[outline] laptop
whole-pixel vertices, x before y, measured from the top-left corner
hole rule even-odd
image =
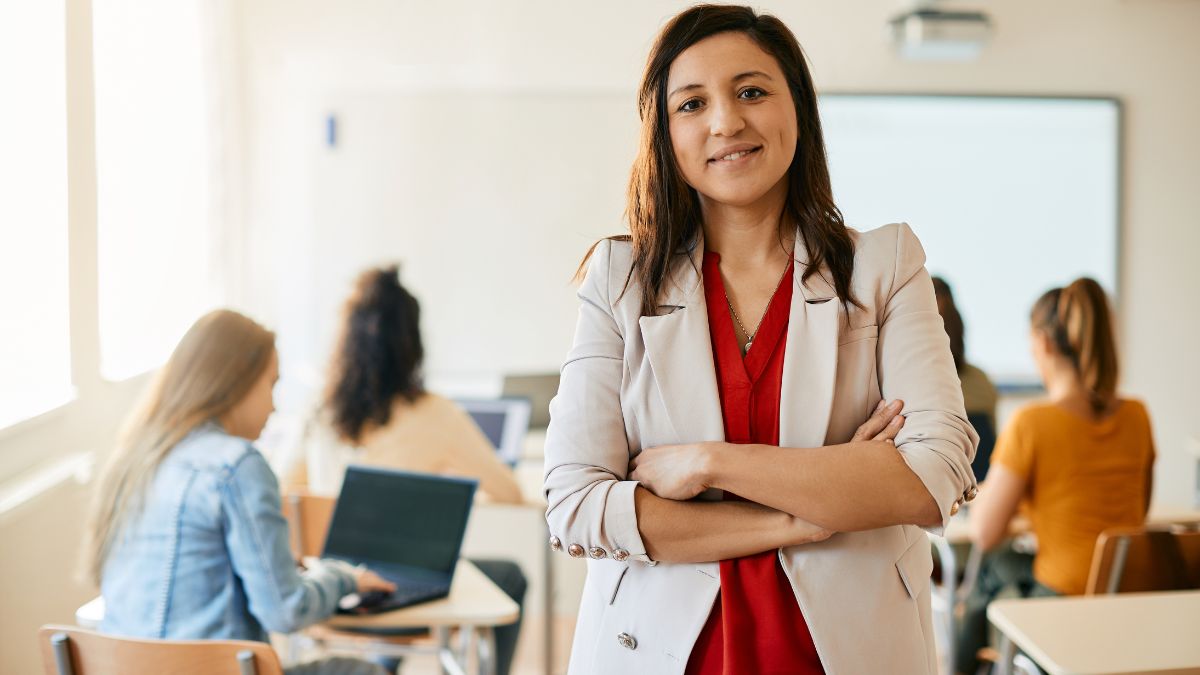
[[[340,613],[365,614],[388,611],[448,596],[477,486],[476,480],[445,477],[351,464],[347,470],[331,521],[322,557],[364,566],[398,586],[395,592],[347,596],[339,606]]]
[[[504,376],[502,386],[502,398],[524,398],[529,400],[531,404],[531,414],[529,425],[531,429],[545,429],[549,423],[549,404],[557,393],[560,382],[559,372],[550,372],[543,374],[510,374]]]
[[[522,398],[500,398],[483,400],[461,399],[456,401],[472,418],[496,450],[502,461],[514,467],[522,457],[524,439],[529,427],[531,405],[529,400]]]

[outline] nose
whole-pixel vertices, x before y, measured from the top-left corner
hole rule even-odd
[[[720,137],[729,137],[735,135],[745,128],[745,121],[735,101],[729,100],[717,100],[712,103],[710,108],[712,112],[710,118],[710,135]]]

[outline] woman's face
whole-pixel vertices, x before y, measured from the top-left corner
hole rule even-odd
[[[278,380],[278,353],[273,353],[268,366],[256,381],[245,397],[223,416],[221,422],[228,433],[253,441],[259,437],[269,418],[275,409],[273,399],[273,389]]]
[[[675,159],[685,181],[705,199],[732,206],[752,205],[774,188],[786,189],[786,176],[796,151],[798,124],[795,107],[787,82],[776,60],[742,32],[726,32],[709,37],[684,50],[671,65],[667,85],[667,112]]]

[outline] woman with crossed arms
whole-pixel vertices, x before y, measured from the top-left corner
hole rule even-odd
[[[546,491],[552,548],[589,561],[571,660],[571,674],[935,673],[930,603],[931,548],[921,527],[937,530],[976,490],[970,464],[978,438],[969,424],[920,243],[903,223],[861,233],[846,227],[832,197],[814,88],[795,37],[779,20],[740,6],[698,6],[682,12],[664,27],[651,51],[638,99],[643,132],[629,187],[629,235],[602,240],[590,253],[579,295],[581,305],[574,344],[566,360],[546,442]]]

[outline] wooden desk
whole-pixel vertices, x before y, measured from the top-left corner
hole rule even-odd
[[[467,560],[459,560],[450,594],[447,598],[384,613],[362,616],[336,615],[320,625],[339,630],[429,627],[437,639],[437,652],[445,671],[464,675],[471,656],[470,640],[466,639],[458,653],[450,645],[449,634],[450,628],[458,628],[465,639],[476,634],[474,654],[479,673],[489,675],[496,673],[494,627],[513,623],[519,616],[519,606]],[[362,648],[357,641],[332,636],[320,639],[325,647],[336,650],[356,651]],[[389,647],[385,642],[371,645],[372,653],[401,656],[415,650],[411,647]]]
[[[935,613],[940,619],[947,635],[954,636],[957,630],[954,609],[971,591],[982,563],[982,553],[972,546],[967,561],[959,562],[954,546],[970,544],[969,508],[962,511],[950,520],[942,537],[930,536],[931,540],[938,553],[942,566],[942,582],[932,590]],[[1152,505],[1146,519],[1147,525],[1161,525],[1177,522],[1200,521],[1200,510],[1162,505]],[[1031,522],[1019,516],[1010,523],[1009,536],[1031,535]],[[945,657],[941,666],[942,673],[952,672],[954,655],[953,637],[949,637],[948,645],[942,650]],[[956,584],[960,564],[964,564],[962,584]]]
[[[1077,597],[997,600],[989,605],[987,613],[990,621],[1003,635],[1001,672],[1007,675],[1017,647],[1051,675],[1179,674],[1200,672],[1200,641],[1197,637],[1197,628],[1200,624],[1200,591]]]

